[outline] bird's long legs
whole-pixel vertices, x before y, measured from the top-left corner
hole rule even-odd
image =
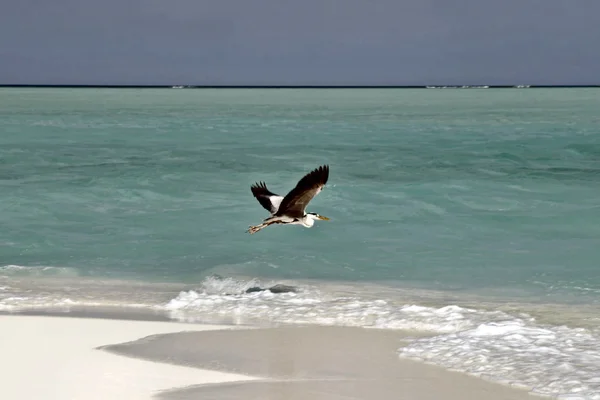
[[[250,226],[248,230],[245,232],[252,234],[254,234],[267,226],[269,225],[265,223],[261,223],[261,224],[254,226]]]
[[[263,229],[272,224],[279,223],[284,223],[281,221],[277,220],[273,220],[267,219],[262,223],[258,225],[254,226],[250,226],[248,230],[245,232],[252,234],[253,234]]]

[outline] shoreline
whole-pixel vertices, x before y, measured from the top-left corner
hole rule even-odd
[[[444,293],[430,290],[395,288],[372,284],[359,287],[356,283],[340,282],[322,284],[306,281],[280,281],[276,283],[289,283],[299,289],[297,293],[246,292],[248,288],[268,285],[260,279],[239,279],[214,277],[193,285],[185,285],[118,281],[74,280],[65,285],[62,279],[27,280],[26,285],[11,281],[3,288],[5,299],[28,299],[19,296],[18,290],[42,294],[40,301],[30,298],[39,306],[1,310],[0,315],[129,320],[256,328],[299,327],[354,327],[389,330],[393,332],[418,336],[404,347],[396,346],[396,357],[437,366],[498,384],[528,389],[537,395],[552,396],[582,394],[595,398],[600,389],[596,378],[598,347],[597,306],[591,304],[583,308],[567,304],[521,302],[520,296],[511,301],[476,301],[482,297],[461,297],[464,293]],[[74,294],[84,293],[83,303]],[[102,345],[118,344],[106,340]]]
[[[93,399],[189,399],[208,396],[215,399],[236,398],[299,399],[303,398],[336,399],[344,395],[351,395],[358,399],[367,398],[387,399],[397,398],[398,393],[411,393],[411,398],[432,399],[456,399],[473,396],[494,400],[507,399],[522,400],[534,397],[522,390],[420,362],[398,358],[397,349],[408,341],[415,332],[342,327],[306,326],[260,327],[200,324],[132,319],[123,314],[117,319],[99,315],[89,316],[64,313],[59,317],[38,312],[38,315],[0,315],[5,338],[0,344],[1,354],[7,354],[0,363],[6,383],[0,386],[0,397],[4,399],[23,398],[52,398]]]

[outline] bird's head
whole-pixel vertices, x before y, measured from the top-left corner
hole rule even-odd
[[[327,221],[331,219],[330,218],[320,215],[316,213],[308,213],[313,219],[318,220],[323,220]]]

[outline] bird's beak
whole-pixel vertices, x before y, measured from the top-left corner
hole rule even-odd
[[[323,216],[319,215],[319,217],[317,217],[321,220],[325,220],[326,221],[330,220],[330,218]]]

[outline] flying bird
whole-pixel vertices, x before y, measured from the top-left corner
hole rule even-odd
[[[271,216],[265,219],[261,224],[254,226],[250,226],[247,232],[253,234],[270,225],[275,224],[284,224],[301,225],[307,228],[312,227],[316,220],[328,220],[330,219],[316,213],[308,213],[304,210],[308,204],[323,188],[327,182],[329,175],[329,165],[323,165],[305,175],[289,193],[285,197],[277,195],[269,190],[264,182],[259,182],[252,185],[251,190],[253,195],[262,206],[271,213]]]

